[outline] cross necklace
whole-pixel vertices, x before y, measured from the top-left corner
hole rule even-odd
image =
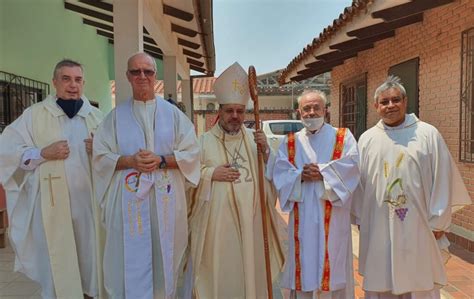
[[[242,165],[238,164],[237,161],[240,155],[240,151],[243,143],[244,138],[244,134],[242,131],[242,137],[237,151],[237,147],[235,147],[233,155],[227,148],[225,144],[225,132],[222,139],[219,139],[221,142],[225,150],[229,155],[231,158],[231,167],[236,168],[234,169],[242,168]]]

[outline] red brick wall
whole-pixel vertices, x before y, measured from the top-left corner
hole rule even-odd
[[[368,93],[368,105],[367,128],[372,126],[380,119],[373,107],[373,96],[376,88],[385,80],[390,66],[418,57],[420,61],[419,70],[419,110],[421,119],[437,127],[443,136],[455,160],[458,161],[460,96],[461,48],[461,32],[474,26],[474,1],[466,0],[458,0],[450,4],[425,12],[423,22],[401,28],[396,31],[396,36],[376,43],[374,48],[360,53],[357,57],[348,60],[342,65],[334,68],[331,74],[333,83],[331,88],[332,100],[330,109],[333,125],[339,125],[339,83],[367,72]],[[464,208],[453,216],[453,223],[469,230],[474,231],[474,206]],[[472,199],[474,197],[474,164],[457,163]]]
[[[2,186],[0,184],[0,210],[4,209],[5,207],[6,209],[6,199],[4,190]]]

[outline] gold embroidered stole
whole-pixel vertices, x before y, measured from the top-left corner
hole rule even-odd
[[[69,193],[65,170],[64,160],[56,160],[52,161],[47,161],[39,165],[42,218],[47,243],[54,286],[57,298],[83,298],[83,293],[74,236],[71,213]],[[46,108],[47,102],[42,105],[35,105],[32,110],[33,132],[36,147],[41,148],[61,139],[59,119],[55,116]],[[94,119],[90,119],[86,121],[88,129],[97,127],[97,121]]]

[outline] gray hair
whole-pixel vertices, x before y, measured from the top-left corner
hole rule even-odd
[[[383,92],[392,88],[398,89],[403,97],[405,98],[406,96],[406,91],[399,77],[394,75],[389,75],[385,82],[383,83],[376,89],[374,97],[374,102],[377,102],[379,95]]]
[[[145,52],[141,51],[139,51],[129,57],[127,61],[127,70],[131,62],[135,57],[140,56],[145,56],[149,58],[152,62],[154,69],[154,71],[157,71],[157,67],[155,59],[149,54]]]
[[[61,68],[66,67],[79,67],[84,74],[83,66],[80,63],[70,59],[64,59],[59,62],[56,65],[53,72],[53,78],[57,78],[58,73]]]
[[[322,91],[314,89],[307,89],[309,90],[304,90],[303,92],[297,99],[298,106],[300,106],[301,101],[306,95],[311,94],[315,94],[319,96],[322,100],[325,108],[327,105],[327,99],[326,94]]]

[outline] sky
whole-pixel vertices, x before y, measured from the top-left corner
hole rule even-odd
[[[290,61],[300,53],[306,45],[312,42],[313,38],[318,36],[321,31],[329,25],[343,12],[344,8],[351,5],[352,0],[213,0],[214,39],[216,54],[216,78],[225,69],[236,61],[240,63],[245,70],[250,65],[254,65],[258,75],[286,67]]]

